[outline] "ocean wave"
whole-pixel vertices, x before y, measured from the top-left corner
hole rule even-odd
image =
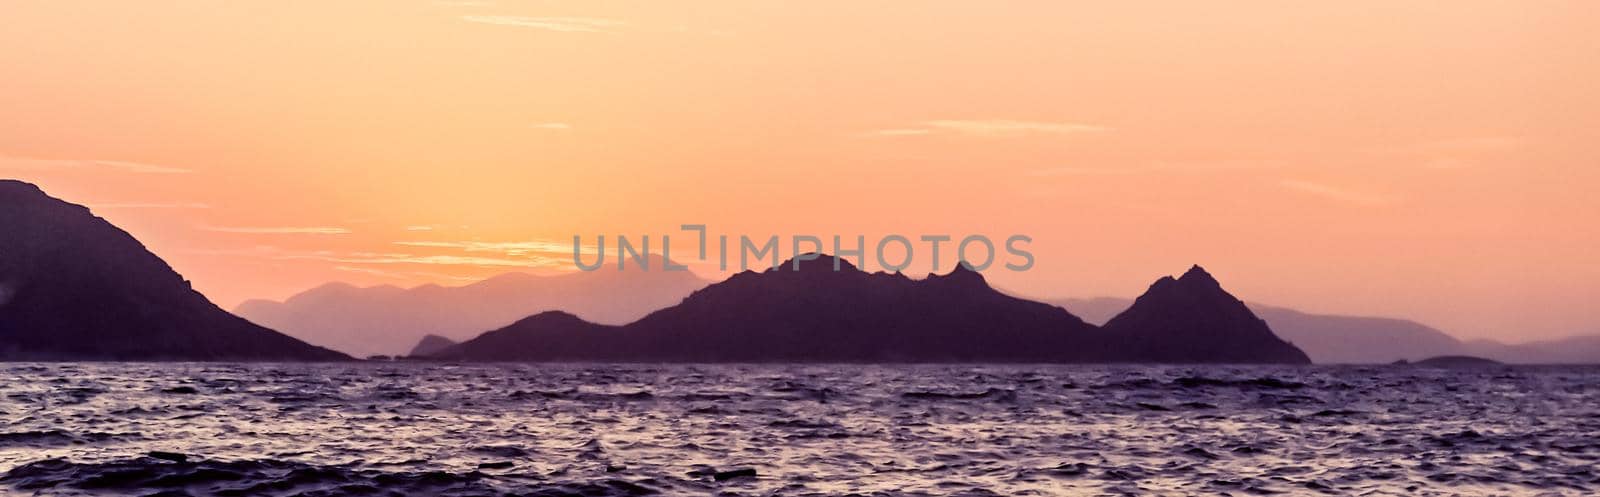
[[[0,494],[89,495],[564,495],[1148,495],[1591,495],[1599,489],[1600,369],[1519,367],[1489,371],[1367,367],[1105,366],[622,365],[282,364],[98,364],[0,364],[0,472]]]

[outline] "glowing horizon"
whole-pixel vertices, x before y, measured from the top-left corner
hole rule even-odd
[[[678,235],[681,223],[705,223],[715,232],[756,236],[927,234],[1029,235],[1037,265],[1028,272],[985,272],[996,287],[1034,297],[1135,296],[1157,278],[1201,263],[1241,299],[1316,312],[1409,318],[1461,337],[1522,341],[1600,332],[1600,196],[1600,70],[1599,12],[1583,2],[1528,4],[1468,1],[1430,7],[1373,1],[1306,6],[1256,1],[1227,8],[1174,2],[1163,7],[1054,2],[996,10],[977,2],[705,2],[692,5],[415,1],[216,5],[206,2],[15,2],[1,5],[0,177],[28,180],[127,229],[225,309],[249,298],[280,299],[323,283],[455,285],[507,272],[568,272],[572,235]],[[726,274],[693,266],[708,279]]]

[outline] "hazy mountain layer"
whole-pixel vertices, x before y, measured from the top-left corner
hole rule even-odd
[[[678,303],[691,292],[704,286],[706,282],[686,271],[662,271],[661,258],[654,255],[649,272],[632,267],[621,272],[611,266],[595,271],[543,276],[512,272],[460,287],[427,285],[409,289],[387,286],[360,288],[336,282],[305,291],[282,302],[255,300],[244,302],[235,311],[241,316],[305,340],[356,355],[404,355],[426,335],[436,335],[456,341],[466,340],[487,329],[502,327],[534,313],[551,310],[567,311],[597,322],[619,324],[634,321],[652,311]]]
[[[1249,307],[1279,336],[1304,350],[1316,364],[1386,364],[1400,360],[1415,361],[1431,357],[1463,354],[1483,357],[1509,363],[1536,364],[1600,364],[1600,336],[1590,335],[1521,344],[1508,344],[1487,340],[1465,342],[1434,328],[1409,320],[1392,318],[1313,314],[1282,307],[1251,303]],[[1131,306],[1132,299],[1110,297],[1051,299],[1046,301],[1061,306],[1092,323],[1102,323]]]

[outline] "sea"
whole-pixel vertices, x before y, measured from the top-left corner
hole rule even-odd
[[[1519,366],[1440,369],[1400,366],[1220,366],[467,364],[372,362],[340,364],[109,363],[0,363],[0,495],[273,496],[604,496],[697,495],[739,496],[944,495],[987,496],[1132,495],[1588,496],[1600,494],[1600,368]]]

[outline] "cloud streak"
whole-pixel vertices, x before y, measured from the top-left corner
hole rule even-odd
[[[511,256],[518,256],[532,254],[571,254],[573,247],[571,243],[537,240],[533,241],[501,242],[466,241],[406,241],[394,242],[395,245],[414,247],[458,249],[467,252],[487,252],[500,253]],[[581,247],[582,252],[589,254],[597,253],[598,249],[592,245],[585,245]]]
[[[84,169],[107,169],[136,174],[185,174],[193,171],[187,169],[162,165],[125,161],[66,159],[42,159],[4,156],[0,154],[0,169],[37,170]]]
[[[283,260],[314,260],[349,265],[424,265],[490,267],[555,267],[562,265],[562,260],[553,257],[531,256],[516,258],[446,255],[419,255],[404,253],[353,253],[340,255],[320,253],[306,253],[302,254],[280,254],[272,258]]]
[[[90,208],[107,210],[116,209],[211,209],[210,205],[202,203],[180,203],[138,202],[128,202],[126,203],[95,203],[87,204]]]
[[[1145,168],[1111,168],[1077,167],[1067,167],[1062,167],[1028,170],[1025,174],[1029,176],[1038,177],[1085,176],[1128,175],[1149,172]]]
[[[492,267],[530,267],[553,266],[559,263],[553,259],[541,257],[530,257],[517,259],[485,257],[442,255],[387,254],[387,255],[312,257],[316,259],[349,264],[398,264],[443,265]]]
[[[864,136],[877,137],[893,137],[929,135],[934,133],[934,130],[921,128],[892,128],[886,129],[868,131],[863,133]]]
[[[929,128],[952,131],[967,134],[988,136],[1026,134],[1072,134],[1111,131],[1111,128],[1091,124],[1060,122],[1046,122],[1003,120],[936,120],[923,123]]]
[[[569,258],[537,256],[517,257],[519,258],[446,255],[419,255],[410,253],[360,252],[337,252],[324,250],[308,251],[293,251],[270,245],[258,245],[247,249],[198,249],[185,251],[186,253],[217,256],[234,256],[286,261],[298,260],[327,262],[348,267],[410,265],[433,266],[461,266],[491,268],[522,267],[526,268],[545,267],[561,268],[564,263],[570,262]]]
[[[618,20],[601,18],[567,17],[548,17],[470,15],[461,17],[465,21],[477,23],[538,29],[557,32],[578,33],[615,33],[614,28],[625,26],[626,22]]]
[[[894,137],[921,136],[939,134],[954,134],[979,137],[1004,137],[1038,135],[1069,135],[1113,131],[1110,127],[1086,123],[1009,120],[945,120],[924,121],[908,127],[873,130],[864,133],[865,136]]]
[[[433,272],[409,271],[399,272],[380,269],[343,265],[338,265],[333,268],[338,271],[365,274],[385,278],[403,280],[411,280],[419,278],[427,279],[463,281],[468,282],[481,280],[481,278],[455,275]]]
[[[215,232],[245,234],[288,234],[293,235],[297,234],[316,235],[340,235],[352,233],[349,229],[338,227],[325,227],[321,226],[305,227],[235,227],[205,226],[201,229]]]
[[[1313,182],[1289,179],[1280,181],[1278,185],[1290,190],[1344,203],[1363,206],[1381,206],[1393,203],[1393,199],[1387,197],[1349,190]]]
[[[1512,136],[1485,136],[1418,143],[1407,148],[1405,152],[1420,156],[1423,167],[1437,170],[1462,169],[1500,162],[1528,149],[1531,142],[1528,138]]]

